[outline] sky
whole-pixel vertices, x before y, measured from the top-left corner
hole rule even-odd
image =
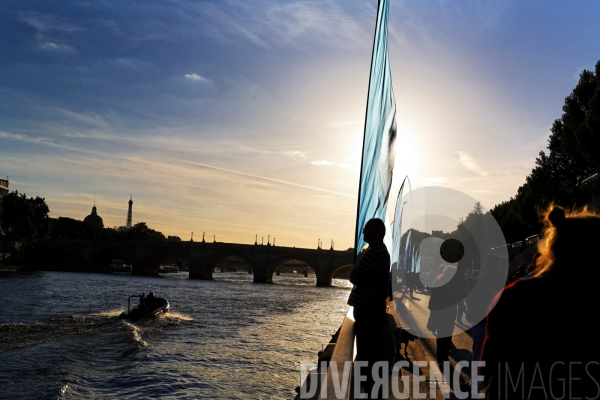
[[[320,238],[325,248],[346,249],[353,246],[364,119],[377,0],[344,0],[92,1],[7,1],[0,4],[0,177],[9,176],[11,190],[46,198],[52,217],[85,218],[95,203],[106,227],[121,226],[126,222],[128,200],[133,194],[133,223],[146,222],[151,228],[186,239],[202,240],[243,243],[276,241],[275,245],[315,248]],[[441,186],[458,190],[482,202],[487,209],[513,196],[535,164],[536,155],[545,148],[553,121],[561,116],[564,99],[573,90],[583,69],[592,70],[600,57],[600,3],[589,1],[390,0],[389,48],[397,110],[398,131],[394,180],[389,201],[391,218],[400,180],[408,174],[412,187]]]

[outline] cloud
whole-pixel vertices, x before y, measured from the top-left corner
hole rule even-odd
[[[481,176],[486,176],[489,174],[480,168],[480,167],[469,153],[465,151],[458,151],[457,153],[458,157],[458,161],[468,170],[476,173]]]
[[[205,164],[198,163],[186,161],[178,161],[186,164],[224,172],[248,177],[267,181],[271,182],[280,183],[293,186],[329,193],[349,197],[355,197],[354,195],[333,191],[313,186],[305,185],[297,183],[274,178],[251,174],[233,170],[218,167]]]
[[[67,150],[79,152],[89,154],[101,155],[102,154],[96,151],[83,148],[79,148],[72,146],[55,143],[53,138],[44,137],[38,136],[32,136],[25,134],[15,134],[8,132],[4,131],[0,131],[0,138],[17,141],[25,142]]]
[[[209,83],[212,81],[202,76],[195,73],[190,73],[192,74],[185,74],[185,78],[193,81],[200,82]]]
[[[352,166],[347,164],[337,163],[332,161],[326,160],[314,160],[316,161],[311,161],[310,164],[320,166],[336,166],[340,168],[352,168]]]
[[[52,139],[44,137],[35,137],[24,134],[15,134],[4,131],[0,131],[0,138],[29,142],[34,143],[41,143],[46,144],[53,145]]]
[[[106,60],[106,63],[111,66],[128,69],[134,71],[141,71],[153,68],[153,64],[139,60],[134,58],[126,57],[119,57]]]
[[[39,13],[40,12],[20,12],[17,19],[34,28],[40,33],[45,32],[71,32],[78,31],[82,29],[65,18],[56,15]]]
[[[306,158],[306,153],[301,151],[294,150],[290,150],[288,151],[284,151],[283,154],[287,156],[293,157]]]
[[[314,165],[325,166],[333,165],[337,164],[331,161],[323,160],[317,160],[319,161],[314,161],[310,162],[310,164]]]
[[[367,39],[371,34],[371,29],[367,28],[340,7],[328,2],[305,1],[275,2],[265,0],[251,3],[229,0],[225,0],[217,5],[206,3],[189,8],[187,15],[195,20],[202,20],[205,33],[223,42],[243,43],[248,42],[263,48],[274,46],[296,46],[300,43],[306,43],[305,38],[312,44],[314,40],[331,47],[366,47],[372,43]]]
[[[17,20],[37,30],[37,40],[41,49],[46,51],[67,52],[72,52],[73,48],[67,45],[57,43],[53,38],[78,31],[82,31],[82,28],[74,24],[64,17],[51,14],[46,14],[35,12],[21,12],[17,14]]]
[[[73,48],[67,45],[59,44],[51,42],[48,42],[43,44],[39,47],[43,50],[51,51],[66,52],[70,52],[74,51]]]

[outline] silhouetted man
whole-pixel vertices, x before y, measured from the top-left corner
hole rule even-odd
[[[355,329],[357,349],[357,360],[368,361],[367,380],[364,389],[370,395],[374,382],[372,372],[372,365],[379,360],[379,335],[381,328],[386,320],[386,300],[388,292],[388,287],[390,268],[390,255],[383,241],[386,229],[385,225],[381,219],[371,219],[366,224],[363,230],[364,239],[369,245],[368,251],[364,254],[361,260],[350,272],[350,281],[354,286],[349,297],[348,304],[354,307]],[[366,374],[363,368],[361,375]],[[376,396],[368,398],[379,398]]]
[[[471,285],[475,285],[479,283],[488,290],[482,295],[478,296],[466,304],[470,315],[474,315],[470,321],[472,325],[471,330],[471,334],[473,341],[473,348],[472,353],[474,361],[480,361],[481,351],[485,337],[486,327],[486,317],[487,311],[498,291],[489,289],[491,287],[495,287],[493,283],[504,282],[504,278],[502,275],[500,258],[494,254],[488,254],[485,259],[484,266],[487,272],[474,279]]]

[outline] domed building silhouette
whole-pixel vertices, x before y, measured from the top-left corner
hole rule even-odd
[[[92,213],[89,215],[85,217],[84,222],[86,222],[90,224],[93,228],[97,229],[101,229],[104,227],[102,218],[97,214],[97,210],[95,204],[92,209]]]

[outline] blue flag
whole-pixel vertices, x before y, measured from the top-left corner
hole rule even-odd
[[[390,250],[391,257],[392,269],[399,267],[398,262],[399,264],[401,249],[400,250],[402,234],[401,229],[403,207],[404,203],[402,202],[404,185],[407,179],[406,176],[401,186],[397,197],[392,228],[392,248],[388,250]]]
[[[417,244],[415,243],[413,250],[412,272],[419,272],[420,270],[420,247],[417,247]]]
[[[388,53],[388,36],[387,32],[388,16],[388,0],[380,0],[379,4],[372,59],[365,125],[358,206],[355,247],[356,254],[359,254],[365,243],[363,239],[362,231],[368,219],[379,218],[386,223],[387,202],[392,181],[392,174],[394,162],[394,146],[396,135],[396,126],[395,115],[396,111]]]
[[[411,267],[412,259],[412,248],[411,237],[412,229],[408,231],[408,233],[406,241],[405,250],[403,256],[403,268],[404,272],[410,271]]]

